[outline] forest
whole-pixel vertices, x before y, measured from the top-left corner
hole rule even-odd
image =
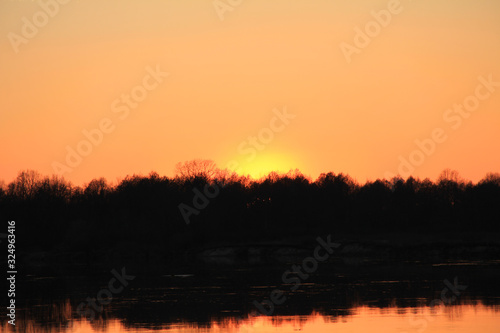
[[[217,245],[260,244],[315,239],[317,235],[338,234],[372,235],[405,233],[410,235],[500,233],[500,173],[489,173],[477,184],[461,179],[456,171],[444,170],[435,182],[429,179],[407,178],[379,179],[361,184],[345,174],[323,173],[314,181],[297,170],[282,174],[273,172],[258,180],[217,169],[214,165],[205,161],[178,163],[176,177],[169,178],[153,172],[146,176],[135,175],[126,177],[113,185],[103,178],[94,179],[84,186],[75,186],[61,177],[45,177],[33,170],[23,171],[10,183],[0,187],[0,216],[2,221],[16,220],[17,253],[54,252],[61,256],[68,253],[73,261],[91,261],[101,254],[124,247],[138,249],[150,256],[168,257]]]

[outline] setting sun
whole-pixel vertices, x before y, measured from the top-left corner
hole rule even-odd
[[[250,161],[241,158],[237,158],[233,161],[238,161],[238,167],[234,168],[234,171],[240,175],[250,175],[254,179],[259,179],[265,176],[271,172],[285,173],[296,168],[298,161],[288,155],[281,153],[274,153],[270,152],[268,153],[259,153],[255,158]]]
[[[357,332],[383,333],[416,332],[499,333],[500,321],[500,163],[500,0],[271,0],[72,0],[0,0],[0,207],[2,263],[8,279],[1,299],[5,313],[0,320],[0,332],[76,333],[175,332]]]

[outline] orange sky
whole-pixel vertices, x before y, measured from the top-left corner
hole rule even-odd
[[[128,174],[146,174],[153,170],[172,177],[176,162],[199,158],[214,159],[221,168],[230,164],[256,176],[273,169],[284,171],[295,167],[314,178],[324,171],[346,172],[362,182],[400,172],[435,179],[443,168],[457,169],[464,178],[477,181],[490,171],[500,171],[500,84],[484,85],[481,80],[500,82],[500,2],[493,0],[419,0],[383,1],[255,0],[242,2],[221,0],[218,14],[213,1],[59,0],[46,0],[48,15],[38,2],[0,0],[0,107],[0,178],[10,182],[20,170],[30,168],[48,175],[62,170],[64,177],[79,185],[101,175],[113,181]],[[67,162],[67,148],[87,153],[70,166]],[[459,113],[447,110],[465,102],[472,111]],[[285,109],[292,117],[281,123],[272,119]],[[370,36],[356,37],[357,31],[367,28]],[[84,129],[95,135],[91,144],[83,133]],[[121,98],[126,95],[134,95],[128,105]],[[379,13],[382,24],[375,21],[372,11]],[[415,140],[428,143],[423,149],[416,146]],[[101,127],[106,130],[101,136],[92,130]],[[345,45],[358,51],[345,54]],[[438,128],[438,143],[432,136]],[[156,79],[149,73],[157,70]]]

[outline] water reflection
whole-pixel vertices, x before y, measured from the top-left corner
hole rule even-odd
[[[497,284],[500,272],[497,262],[486,265],[473,265],[469,262],[433,265],[412,263],[395,265],[380,263],[356,266],[337,263],[322,266],[320,274],[313,275],[294,292],[281,283],[281,274],[287,266],[226,267],[198,266],[172,271],[137,273],[137,277],[123,293],[118,295],[91,321],[81,317],[76,310],[80,303],[93,296],[109,282],[109,271],[88,276],[37,274],[20,281],[15,329],[4,318],[0,319],[0,332],[34,332],[38,333],[71,332],[318,332],[448,332],[497,332],[500,325],[500,288]],[[268,299],[271,292],[277,288],[283,290],[287,298],[286,302],[276,306],[273,316],[262,316],[252,302]],[[455,285],[466,286],[454,298],[451,290]]]
[[[500,306],[486,306],[481,304],[447,306],[436,308],[423,307],[411,308],[400,308],[394,307],[381,309],[365,306],[354,308],[348,315],[338,316],[327,316],[315,312],[309,315],[281,316],[256,316],[241,320],[230,318],[220,321],[214,321],[207,325],[201,325],[189,322],[183,322],[165,325],[153,329],[146,326],[130,328],[118,319],[101,320],[91,323],[85,320],[70,320],[53,327],[43,327],[31,320],[17,328],[16,332],[45,332],[49,333],[62,332],[100,332],[113,333],[138,332],[142,333],[149,332],[245,332],[249,333],[270,332],[309,332],[313,333],[324,332],[360,332],[383,333],[392,332],[396,333],[425,332],[432,333],[436,332],[497,333],[500,326]],[[3,332],[15,332],[5,325],[1,328]]]

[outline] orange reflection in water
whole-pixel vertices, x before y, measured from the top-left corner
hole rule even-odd
[[[232,319],[224,322],[212,322],[211,327],[199,327],[193,323],[183,323],[166,326],[162,329],[128,328],[123,325],[120,320],[110,320],[102,325],[91,324],[85,321],[74,321],[65,329],[58,328],[57,332],[91,333],[92,332],[122,333],[138,332],[136,333],[157,332],[181,333],[188,332],[223,332],[227,333],[240,332],[257,333],[274,332],[293,332],[298,331],[305,333],[335,332],[346,333],[360,332],[381,333],[393,332],[398,333],[424,332],[428,333],[441,332],[472,333],[478,332],[487,333],[497,333],[500,327],[500,306],[489,307],[479,304],[477,305],[463,305],[439,307],[432,309],[428,307],[408,308],[372,308],[365,306],[353,309],[350,315],[337,317],[325,316],[316,313],[306,316],[280,316],[270,317],[262,316],[254,317],[238,322]],[[1,331],[6,332],[11,332],[10,328],[3,327]]]

